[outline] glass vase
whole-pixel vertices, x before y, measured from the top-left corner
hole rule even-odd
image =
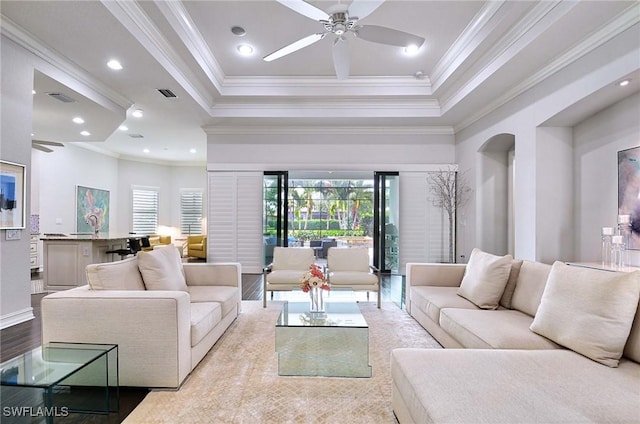
[[[314,287],[309,291],[310,297],[310,312],[324,312],[323,291],[320,287]]]

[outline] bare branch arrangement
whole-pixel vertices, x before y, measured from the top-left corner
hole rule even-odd
[[[450,166],[449,167],[435,171],[430,172],[428,178],[431,193],[433,196],[433,205],[446,211],[449,221],[449,263],[455,263],[455,216],[458,209],[464,207],[471,197],[472,190],[468,184],[467,179],[464,172],[459,172]]]

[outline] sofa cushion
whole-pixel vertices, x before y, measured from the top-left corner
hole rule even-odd
[[[414,423],[447,423],[466,424],[489,423],[633,423],[638,421],[638,400],[640,396],[640,365],[623,359],[619,368],[608,368],[566,349],[545,350],[451,349],[404,349],[392,350],[390,364],[395,396],[398,391]]]
[[[186,283],[178,250],[170,246],[152,250],[147,252],[143,251],[137,254],[138,260],[138,266],[143,278],[144,284],[147,290],[178,290],[187,291]]]
[[[551,270],[551,265],[524,260],[521,267],[516,285],[511,302],[511,308],[525,313],[533,317],[536,313],[542,297],[549,273]]]
[[[364,286],[377,286],[378,282],[378,279],[376,275],[368,272],[350,271],[337,271],[330,273],[329,278],[332,285],[353,287]]]
[[[513,310],[477,310],[445,308],[441,310],[440,326],[452,337],[465,348],[494,349],[553,349],[561,347],[555,343],[533,332],[529,328],[532,322],[533,318],[521,312]]]
[[[411,286],[411,310],[418,309],[422,311],[436,323],[439,323],[440,317],[441,308],[460,308],[477,310],[479,308],[476,305],[457,294],[458,287],[422,286]]]
[[[92,290],[145,290],[142,276],[139,270],[136,257],[133,257],[119,261],[95,264],[87,265],[86,272],[87,282]]]
[[[616,367],[624,349],[637,309],[640,296],[640,271],[629,273],[620,273],[572,266],[559,262],[555,262],[550,273],[538,312],[531,326],[532,330],[562,345],[610,367]]]
[[[630,334],[624,349],[623,356],[624,356],[633,360],[636,362],[640,363],[640,303],[631,329]]]
[[[306,271],[298,270],[277,270],[271,272],[268,276],[268,283],[272,285],[299,285]]]
[[[466,268],[465,273],[458,291],[458,294],[472,302],[479,307],[485,309],[496,309],[505,289],[509,276],[513,259],[511,255],[501,256],[494,255],[484,252],[477,248],[474,248],[470,256],[469,262]]]
[[[190,300],[192,303],[209,302],[216,302],[221,304],[222,317],[226,317],[228,313],[236,311],[237,306],[239,301],[238,297],[239,291],[237,287],[225,286],[188,286],[187,289],[190,295]]]
[[[191,347],[196,346],[222,319],[222,311],[220,303],[210,302],[202,302],[200,303],[191,303],[190,307],[191,313]]]
[[[515,258],[512,262],[511,268],[505,289],[498,305],[511,310],[512,298],[517,282],[521,267],[523,263],[523,260],[515,260]]]

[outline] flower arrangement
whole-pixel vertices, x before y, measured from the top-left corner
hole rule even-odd
[[[318,265],[312,264],[309,271],[304,274],[301,280],[300,286],[303,292],[308,293],[312,288],[317,288],[325,290],[330,290],[330,287],[324,274]]]

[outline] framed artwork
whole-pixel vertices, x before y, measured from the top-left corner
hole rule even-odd
[[[18,164],[0,160],[0,229],[25,229],[26,211],[25,207],[26,191],[25,178],[26,180],[26,169],[25,165]]]
[[[629,242],[629,249],[640,250],[640,146],[618,152],[618,216],[628,215],[630,220],[631,230],[631,234]]]
[[[108,233],[109,229],[109,222],[110,194],[108,190],[104,190],[86,187],[78,185],[76,193],[76,229],[78,233],[94,233],[103,232]]]

